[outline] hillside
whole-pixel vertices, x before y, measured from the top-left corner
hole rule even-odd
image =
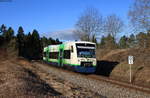
[[[132,80],[133,80],[132,82],[137,84],[146,85],[150,85],[150,80],[149,76],[150,70],[150,49],[115,49],[117,50],[112,50],[102,55],[99,53],[102,53],[102,51],[98,52],[97,56],[98,58],[98,60],[108,62],[117,62],[117,64],[115,65],[109,65],[111,69],[112,67],[110,74],[108,75],[112,78],[124,81],[129,81],[129,66],[128,61],[127,63],[128,57],[129,55],[133,55],[134,57],[134,64],[132,66]],[[109,66],[107,65],[106,65],[107,67]],[[101,66],[100,64],[99,66]]]
[[[47,84],[46,83],[45,81],[41,80],[39,76],[32,72],[32,70],[30,70],[15,63],[17,62],[14,57],[16,56],[14,54],[12,58],[11,56],[13,55],[8,55],[7,53],[7,49],[0,49],[0,82],[0,97],[10,98],[11,97],[21,97],[23,98],[36,96],[39,97],[50,96],[54,96],[61,95],[60,93],[56,91]]]

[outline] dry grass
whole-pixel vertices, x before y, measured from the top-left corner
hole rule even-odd
[[[24,98],[31,97],[35,96],[41,98],[46,97],[59,96],[62,94],[56,91],[45,82],[46,81],[41,80],[39,76],[34,73],[30,70],[19,65],[15,63],[14,62],[18,62],[12,57],[8,56],[5,49],[1,49],[0,54],[0,97],[3,98],[11,98],[20,97]],[[13,62],[12,62],[13,60],[15,61]]]
[[[127,81],[129,81],[129,72],[130,74],[129,70],[128,57],[129,55],[133,55],[134,57],[134,64],[132,66],[132,78],[134,83],[139,83],[137,84],[143,85],[143,84],[148,86],[149,84],[150,86],[150,79],[149,75],[150,71],[150,49],[145,49],[139,48],[137,49],[124,49],[108,50],[110,51],[106,50],[106,52],[105,50],[98,52],[99,53],[98,58],[98,60],[102,60],[114,62],[118,62],[118,65],[117,65],[113,68],[111,74],[110,72],[110,77],[113,78],[120,80]],[[104,51],[105,51],[103,54],[105,53],[105,55],[99,55]]]
[[[8,96],[21,96],[25,95],[32,96],[42,96],[40,97],[47,96],[54,96],[61,95],[60,93],[56,91],[43,81],[35,74],[32,71],[25,68],[21,67],[18,65],[12,63],[8,61],[5,61],[0,64],[0,95],[1,96],[5,97]]]

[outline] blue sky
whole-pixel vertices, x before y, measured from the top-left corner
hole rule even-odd
[[[37,29],[41,35],[49,35],[51,34],[47,32],[54,32],[58,31],[71,29],[74,28],[74,25],[76,22],[81,13],[86,9],[84,8],[91,6],[97,8],[99,11],[104,17],[110,14],[114,13],[118,15],[119,17],[123,19],[126,24],[127,22],[127,15],[129,8],[133,2],[133,0],[13,0],[10,2],[0,2],[0,13],[1,11],[0,18],[0,25],[3,24],[13,27],[16,32],[19,26],[21,26],[23,27],[25,32],[28,33],[28,32],[34,30],[32,29]]]

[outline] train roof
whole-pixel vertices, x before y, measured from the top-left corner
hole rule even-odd
[[[85,43],[94,44],[96,43],[85,41],[69,41],[67,42],[63,42],[66,43]]]
[[[70,44],[79,43],[85,43],[94,44],[96,43],[85,41],[69,41],[67,42],[63,42],[62,44]],[[48,45],[47,47],[43,47],[46,48],[50,46],[51,47],[59,47],[57,46],[62,45],[60,44],[56,45]]]

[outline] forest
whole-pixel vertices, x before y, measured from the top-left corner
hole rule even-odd
[[[14,45],[16,50],[18,51],[18,56],[21,56],[30,60],[37,60],[42,58],[42,51],[43,47],[50,45],[60,44],[61,43],[58,38],[57,40],[56,38],[56,40],[52,38],[40,37],[40,36],[37,30],[34,29],[33,31],[26,34],[24,32],[23,27],[20,26],[18,29],[18,31],[16,35],[13,33],[15,33],[12,27],[7,28],[3,23],[0,28],[0,47],[5,46],[6,46],[7,49],[7,45],[10,43]],[[14,41],[14,43],[11,43],[11,41]]]

